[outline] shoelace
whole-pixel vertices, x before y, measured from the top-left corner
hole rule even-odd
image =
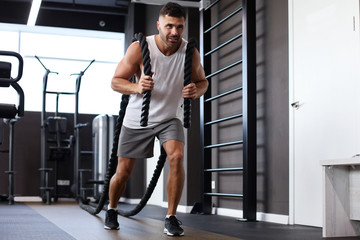
[[[181,224],[182,226],[182,222],[175,217],[171,217],[173,218],[169,218],[171,224],[175,225],[176,227],[180,227]]]
[[[114,220],[117,218],[117,212],[115,211],[109,211],[108,214],[109,219],[113,221]]]

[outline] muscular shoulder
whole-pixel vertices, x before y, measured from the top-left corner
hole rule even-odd
[[[141,65],[142,63],[142,57],[141,48],[139,42],[135,41],[128,47],[125,57],[128,62],[132,64]]]

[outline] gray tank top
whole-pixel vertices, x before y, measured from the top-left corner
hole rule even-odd
[[[180,47],[177,52],[169,56],[165,56],[158,48],[155,41],[155,35],[146,37],[150,54],[151,66],[153,74],[154,86],[151,96],[149,111],[148,124],[147,128],[153,127],[174,118],[179,118],[182,122],[183,110],[182,106],[183,104],[182,92],[184,81],[184,66],[187,42],[184,38]],[[124,119],[123,125],[129,128],[136,129],[145,128],[140,126],[141,112],[143,94],[132,94],[130,97],[126,112]]]

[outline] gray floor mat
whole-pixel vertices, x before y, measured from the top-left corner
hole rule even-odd
[[[40,240],[44,239],[49,240],[49,239],[56,240],[75,240],[72,236],[67,233],[29,207],[21,203],[15,203],[14,205],[10,205],[6,202],[0,202],[0,238],[3,240],[20,240],[27,239],[25,240],[33,239]]]

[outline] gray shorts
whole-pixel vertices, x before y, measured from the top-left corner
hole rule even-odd
[[[153,128],[139,129],[132,129],[122,126],[120,134],[117,154],[119,157],[134,158],[149,158],[153,157],[154,141],[156,136],[159,140],[161,145],[165,142],[169,140],[176,140],[184,142],[184,132],[182,124],[179,119],[172,119]]]

